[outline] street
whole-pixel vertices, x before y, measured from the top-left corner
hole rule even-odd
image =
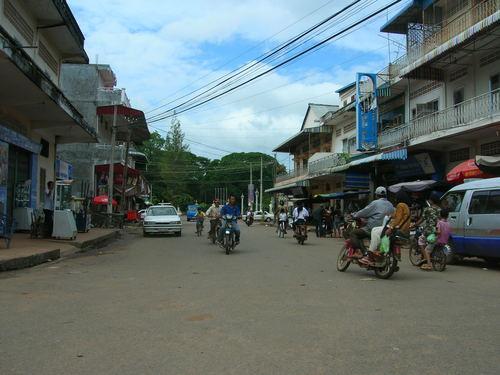
[[[260,225],[242,226],[242,244],[229,257],[203,237],[195,237],[195,223],[184,223],[183,237],[142,237],[138,233],[126,234],[120,241],[105,248],[30,269],[0,275],[0,313],[2,325],[0,337],[0,374],[15,374],[353,374],[500,374],[500,269],[483,269],[484,264],[471,262],[449,267],[442,273],[421,271],[410,266],[405,252],[400,271],[389,280],[377,280],[372,273],[351,265],[345,273],[336,272],[335,263],[342,241],[310,237],[305,246],[298,246],[289,233],[285,239],[279,239],[272,228]]]

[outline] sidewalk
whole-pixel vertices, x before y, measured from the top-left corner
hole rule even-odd
[[[25,233],[16,233],[12,240],[10,249],[6,249],[3,241],[0,241],[0,272],[31,267],[49,261],[55,260],[75,253],[90,248],[99,246],[111,241],[119,236],[120,230],[116,229],[107,229],[95,228],[86,233],[78,233],[75,240],[35,239],[30,239],[29,234]]]

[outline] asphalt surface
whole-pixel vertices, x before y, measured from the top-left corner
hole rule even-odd
[[[310,237],[305,246],[300,246],[290,237],[279,239],[272,228],[261,226],[243,227],[242,242],[236,252],[228,256],[206,239],[194,236],[194,224],[185,224],[183,237],[159,237],[143,238],[132,233],[107,248],[28,270],[0,274],[0,374],[284,374],[288,375],[333,374],[407,374],[500,374],[500,269],[486,269],[478,262],[448,267],[445,272],[425,272],[411,267],[405,253],[400,272],[389,280],[376,280],[372,273],[353,266],[344,273],[336,272],[335,263],[341,241]]]

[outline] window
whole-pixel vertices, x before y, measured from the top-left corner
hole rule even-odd
[[[338,128],[335,133],[336,137],[340,137],[342,133],[342,128]]]
[[[464,100],[464,88],[462,88],[455,90],[453,93],[453,104],[456,105],[457,105],[463,102]]]
[[[50,150],[50,146],[48,141],[42,138],[40,144],[41,142],[41,148],[40,155],[47,158],[49,157]]]
[[[494,91],[499,89],[500,87],[500,74],[497,74],[490,77],[490,91]]]
[[[177,214],[175,208],[171,207],[153,207],[148,210],[147,215],[150,216],[176,216]]]
[[[349,153],[351,153],[355,151],[356,149],[356,137],[353,137],[349,139]]]
[[[495,190],[491,191],[484,191],[474,192],[472,196],[471,203],[469,209],[469,214],[496,214],[500,213],[500,190]]]
[[[33,43],[34,35],[34,30],[9,0],[5,0],[4,5],[4,12],[5,16],[21,35],[30,46]],[[23,45],[25,43],[20,43]]]
[[[38,52],[40,56],[47,65],[53,72],[57,74],[59,66],[58,67],[58,62],[56,59],[49,50],[47,46],[41,41],[39,41],[39,45]]]
[[[344,108],[346,105],[347,107],[348,102],[347,104],[347,100],[344,100],[343,103]]]
[[[461,209],[462,204],[465,193],[466,192],[460,191],[462,192],[452,192],[446,195],[443,199],[443,207],[447,207],[450,211],[451,212],[459,212]]]
[[[472,196],[471,201],[468,212],[471,214],[485,214],[487,211],[487,205],[489,193],[488,191],[481,191],[479,192],[474,192]]]
[[[470,154],[469,149],[468,147],[459,149],[451,151],[450,150],[449,157],[449,162],[455,162],[460,161],[467,160],[470,158]]]
[[[349,153],[348,142],[349,142],[347,138],[346,138],[344,139],[343,139],[342,143],[342,147],[343,153]]]
[[[490,156],[500,155],[500,141],[495,141],[493,142],[492,142],[481,145],[481,155]]]
[[[416,114],[416,118],[422,117],[436,112],[439,110],[439,102],[437,99],[426,103],[416,105],[416,112],[411,112]]]
[[[352,123],[347,125],[344,127],[344,134],[345,134],[355,129],[356,127],[356,123]]]

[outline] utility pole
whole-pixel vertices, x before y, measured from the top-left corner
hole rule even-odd
[[[260,210],[263,211],[263,159],[261,155],[261,160],[260,179],[260,194],[259,196],[260,200],[259,202]]]
[[[127,140],[125,154],[124,160],[125,159],[123,175],[122,187],[122,191],[121,208],[124,213],[126,209],[126,191],[128,175],[128,160],[129,148],[131,140],[131,132],[129,128],[127,136]]]
[[[253,170],[252,163],[250,163],[250,186],[252,190],[252,193],[249,192],[249,201],[248,203],[251,209],[253,210],[253,202],[255,199],[254,195],[253,182]],[[250,197],[252,197],[252,201],[250,201]]]
[[[113,197],[114,167],[114,152],[116,140],[116,131],[117,109],[117,105],[115,105],[114,108],[113,122],[112,126],[111,147],[111,153],[109,166],[108,179],[108,203],[107,207],[108,221],[109,226],[112,222],[111,215],[113,211],[112,205],[113,201]]]

